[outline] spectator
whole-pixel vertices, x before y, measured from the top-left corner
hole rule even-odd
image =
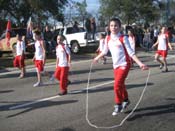
[[[91,22],[89,18],[87,18],[85,23],[86,35],[86,39],[89,40],[91,36]]]
[[[51,32],[49,27],[47,26],[46,25],[44,32],[44,40],[47,41],[51,41],[52,39],[53,33]]]
[[[49,53],[50,53],[52,49],[52,45],[51,41],[53,36],[53,34],[50,30],[48,26],[46,26],[44,32],[44,37],[46,48],[46,52]]]
[[[85,27],[88,34],[89,33],[91,32],[91,22],[89,18],[87,18],[85,23]]]
[[[73,33],[75,33],[79,32],[78,22],[76,21],[75,20],[73,27]]]
[[[146,30],[144,34],[143,43],[144,47],[145,45],[148,51],[152,46],[151,33],[149,28],[147,29]]]
[[[156,43],[158,37],[159,31],[158,32],[158,27],[156,26],[154,30],[153,43]]]
[[[94,41],[95,37],[96,29],[96,24],[94,16],[91,20],[91,28],[92,38]]]

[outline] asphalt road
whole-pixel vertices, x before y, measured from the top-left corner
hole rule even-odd
[[[95,65],[92,65],[92,71],[90,75],[90,80],[89,87],[87,84],[92,58],[84,56],[84,58],[80,60],[77,59],[72,62],[72,66],[69,77],[72,82],[68,89],[69,90],[69,94],[65,96],[61,96],[57,95],[59,91],[59,86],[57,81],[50,83],[48,77],[43,77],[44,86],[38,87],[33,87],[33,85],[36,81],[36,76],[35,69],[31,67],[27,69],[27,74],[26,78],[22,79],[17,78],[19,74],[16,70],[13,71],[0,73],[0,131],[104,131],[175,131],[175,61],[175,56],[173,51],[169,54],[168,61],[169,72],[165,73],[160,70],[158,64],[154,60],[154,52],[139,52],[137,54],[142,61],[150,67],[150,76],[148,71],[141,71],[136,64],[130,71],[126,83],[131,103],[129,107],[123,112],[114,117],[111,115],[114,109],[113,78],[112,63],[110,58],[108,58],[107,64],[103,65],[99,63]],[[53,73],[55,65],[51,64],[52,65],[47,65],[46,70]],[[138,106],[131,116],[125,120],[126,117],[131,113],[138,102],[139,98],[141,100]],[[146,89],[142,98],[141,96],[144,89]],[[90,88],[87,93],[87,86]],[[146,81],[148,77],[148,83]]]

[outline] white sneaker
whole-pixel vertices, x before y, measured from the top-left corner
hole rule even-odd
[[[37,87],[42,85],[41,82],[38,82],[34,84],[33,87]]]
[[[124,101],[122,104],[122,108],[121,112],[123,112],[125,108],[126,110],[127,107],[130,103],[129,99],[128,101]]]
[[[115,116],[119,113],[120,113],[122,109],[122,105],[115,105],[114,108],[115,108],[112,114],[114,116]]]
[[[56,81],[55,80],[55,79],[54,75],[52,75],[49,80],[52,82]]]
[[[164,66],[164,64],[160,64],[160,67],[158,68],[162,69]]]

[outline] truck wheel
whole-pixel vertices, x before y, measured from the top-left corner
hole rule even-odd
[[[80,47],[78,43],[79,42],[74,41],[72,44],[71,49],[72,52],[76,54],[79,53],[80,49]]]

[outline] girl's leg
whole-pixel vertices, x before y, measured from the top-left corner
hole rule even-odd
[[[41,83],[41,73],[37,68],[37,75],[38,83]]]
[[[163,60],[165,71],[167,72],[168,71],[166,58],[164,57],[163,56]]]
[[[60,76],[61,68],[59,67],[57,67],[55,71],[54,76],[59,82],[60,80]]]
[[[155,60],[159,62],[161,65],[160,64],[160,69],[163,68],[164,63],[160,60],[160,58],[159,54],[156,53],[155,56]]]
[[[125,86],[125,82],[124,84],[126,78],[129,71],[129,67],[120,67],[116,69],[114,69],[114,73],[115,77],[114,75],[115,79],[114,86],[115,99],[115,103],[118,104],[122,104],[122,102],[126,99],[128,99],[128,94]]]
[[[60,79],[60,88],[61,92],[66,94],[67,93],[67,89],[68,77],[68,72],[69,68],[67,67],[63,67],[61,68]]]

